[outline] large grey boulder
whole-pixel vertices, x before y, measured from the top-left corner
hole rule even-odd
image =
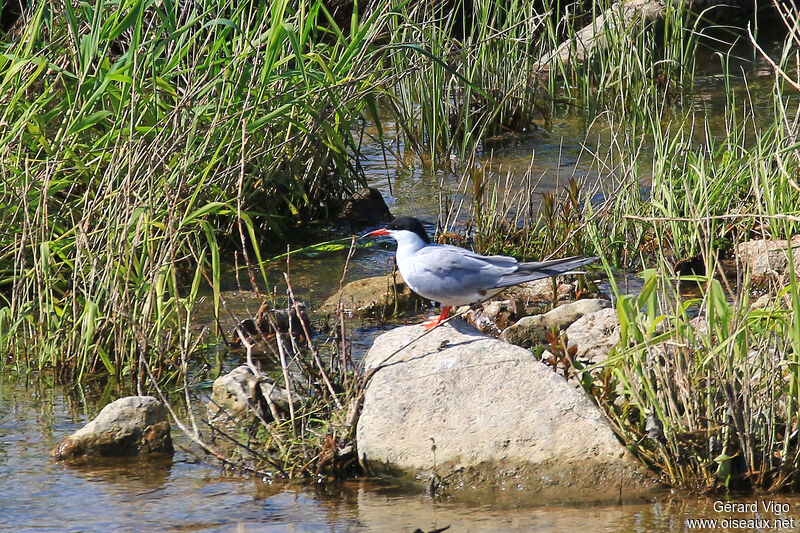
[[[547,334],[551,331],[564,329],[583,316],[610,307],[610,302],[603,299],[587,299],[574,302],[560,306],[544,314],[525,317],[503,331],[500,335],[500,339],[512,344],[527,348],[541,344],[547,343]]]
[[[364,360],[367,372],[376,369],[365,391],[363,409],[357,425],[357,443],[360,461],[367,471],[378,474],[415,475],[422,478],[434,472],[454,486],[540,491],[549,488],[578,487],[601,498],[620,492],[652,487],[648,476],[617,439],[598,407],[581,391],[535,359],[529,351],[483,335],[462,321],[452,321],[425,334],[421,326],[399,327],[378,337]]]
[[[69,460],[88,459],[94,456],[106,457],[127,456],[149,453],[171,453],[173,450],[166,408],[158,399],[148,396],[131,396],[118,399],[104,407],[95,419],[79,430],[61,441],[50,455],[57,460]]]

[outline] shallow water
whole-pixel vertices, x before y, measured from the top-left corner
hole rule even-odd
[[[0,378],[0,531],[215,531],[284,532],[414,531],[417,527],[425,531],[449,525],[452,532],[502,531],[511,532],[597,531],[666,532],[690,531],[685,520],[699,518],[724,520],[730,517],[773,519],[779,516],[763,510],[762,501],[773,499],[790,507],[780,517],[794,520],[795,526],[800,526],[800,500],[795,495],[739,500],[759,504],[759,513],[718,512],[714,508],[714,499],[664,493],[650,501],[585,506],[539,505],[534,497],[527,506],[507,508],[485,499],[481,506],[438,500],[407,488],[370,480],[356,480],[330,486],[271,484],[224,474],[220,469],[197,462],[193,455],[184,451],[188,444],[177,430],[173,433],[178,450],[171,460],[150,462],[133,460],[118,460],[80,469],[50,462],[48,454],[60,439],[79,428],[99,411],[103,404],[88,391],[84,397],[34,379],[27,384]]]

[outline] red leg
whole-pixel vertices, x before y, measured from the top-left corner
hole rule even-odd
[[[431,319],[423,324],[424,328],[428,331],[439,325],[443,320],[447,319],[449,315],[451,310],[451,306],[442,306],[441,310],[441,314],[437,317]]]

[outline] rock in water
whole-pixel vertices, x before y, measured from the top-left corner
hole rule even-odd
[[[553,330],[557,331],[568,327],[582,316],[602,310],[611,306],[609,301],[602,299],[587,299],[574,302],[560,306],[544,314],[525,317],[503,331],[499,338],[507,342],[527,348],[547,342],[547,333]]]
[[[208,418],[213,426],[221,428],[231,428],[241,425],[248,425],[253,422],[259,417],[269,420],[272,416],[266,397],[268,396],[275,406],[279,414],[289,414],[289,395],[285,388],[279,387],[263,378],[261,380],[255,376],[247,365],[241,365],[227,374],[218,377],[213,384],[213,392],[207,407]],[[295,391],[291,398],[295,408],[300,408],[300,403],[306,399]]]
[[[437,474],[453,485],[510,489],[514,492],[553,489],[549,496],[568,500],[566,486],[580,491],[580,500],[618,498],[621,492],[642,494],[654,487],[650,479],[617,439],[598,407],[586,395],[534,358],[530,351],[483,335],[463,322],[453,321],[426,334],[421,326],[399,327],[378,337],[365,358],[366,370],[378,368],[367,387],[357,430],[358,457],[368,472],[413,475]]]
[[[338,217],[344,220],[357,227],[392,220],[393,217],[380,192],[376,188],[368,187],[362,189],[350,197],[345,203]]]
[[[787,251],[789,247],[789,242],[785,240],[753,240],[737,244],[737,257],[740,262],[749,269],[752,282],[757,285],[762,285],[774,279],[779,280],[788,273],[790,265]],[[792,238],[791,245],[795,272],[800,271],[800,236]]]
[[[367,316],[372,317],[385,318],[397,314],[399,315],[413,311],[422,301],[420,297],[412,292],[397,272],[396,276],[391,275],[371,277],[354,281],[345,285],[340,299],[338,292],[329,297],[323,305],[319,308],[318,312],[323,314],[336,312],[340,301],[343,312],[361,317]]]
[[[298,304],[300,311],[299,316],[294,306],[290,310],[282,309],[270,309],[263,303],[255,318],[247,318],[238,323],[230,335],[230,340],[228,346],[231,352],[246,354],[249,345],[253,357],[264,357],[278,352],[276,333],[282,336],[287,343],[291,342],[288,336],[290,331],[298,343],[306,343],[304,324],[310,331],[314,331],[303,303]],[[271,318],[275,328],[269,323]]]
[[[131,396],[119,399],[104,407],[95,419],[79,430],[61,441],[50,455],[57,460],[75,460],[97,456],[104,457],[129,456],[146,453],[172,453],[173,449],[170,433],[170,427],[165,406],[156,398],[148,396]]]

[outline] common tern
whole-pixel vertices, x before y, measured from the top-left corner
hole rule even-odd
[[[452,308],[485,300],[495,295],[505,288],[526,282],[569,273],[598,259],[598,257],[573,257],[537,262],[520,263],[515,258],[504,256],[484,256],[457,246],[432,244],[421,222],[413,217],[398,217],[385,227],[368,233],[364,237],[390,236],[397,242],[396,259],[397,266],[404,281],[414,292],[423,297],[441,303],[441,314],[424,323],[426,331],[432,329],[448,317]]]

